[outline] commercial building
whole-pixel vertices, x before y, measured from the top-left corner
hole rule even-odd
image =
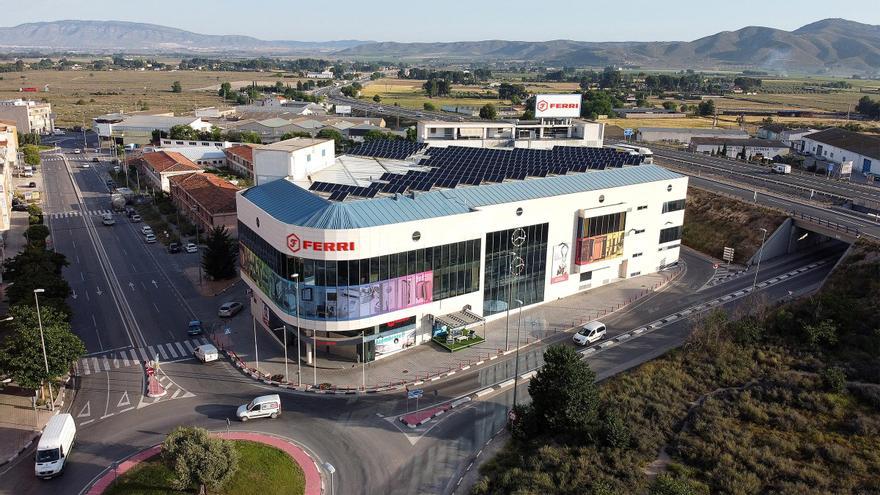
[[[866,174],[880,174],[880,137],[850,131],[838,128],[832,128],[803,136],[803,151],[820,159],[842,164],[848,162],[852,162],[853,169]]]
[[[187,126],[198,131],[209,131],[212,125],[198,117],[177,117],[168,114],[160,115],[146,115],[108,114],[93,118],[93,129],[103,143],[114,140],[118,143],[144,146],[150,144],[153,138],[153,131],[158,130],[166,133],[170,133],[171,128],[178,125]]]
[[[177,207],[179,212],[187,217],[196,224],[201,232],[208,232],[215,227],[225,226],[232,237],[237,236],[236,194],[239,188],[226,180],[211,173],[188,173],[169,177],[170,193],[172,201]]]
[[[803,151],[803,139],[806,135],[818,132],[816,129],[802,128],[791,128],[778,124],[769,124],[759,128],[757,132],[757,137],[764,139],[777,140],[782,142],[796,151]]]
[[[721,155],[731,158],[741,158],[749,160],[757,156],[771,159],[776,156],[788,154],[790,150],[789,146],[780,141],[754,138],[746,139],[739,139],[704,137],[695,137],[690,140],[689,150],[698,153]]]
[[[644,107],[634,107],[632,108],[614,108],[613,112],[617,114],[620,118],[636,118],[641,119],[664,118],[682,118],[686,117],[686,114],[675,110],[670,110],[662,108]]]
[[[678,260],[688,178],[654,165],[637,165],[631,155],[610,149],[559,147],[552,150],[441,148],[396,141],[383,144],[365,143],[369,157],[347,156],[328,160],[324,168],[305,170],[309,162],[292,161],[286,169],[264,169],[256,148],[255,165],[258,185],[237,194],[241,277],[253,291],[252,312],[266,329],[286,328],[295,347],[298,324],[309,362],[314,349],[354,361],[372,361],[431,340],[433,336],[453,331],[456,320],[463,326],[502,316],[509,307],[532,306],[624,279],[657,271]]]
[[[178,175],[203,172],[202,168],[178,152],[162,151],[146,152],[131,161],[141,175],[147,180],[149,184],[141,184],[169,193],[170,189],[169,178]]]
[[[44,134],[51,133],[54,129],[54,115],[52,112],[50,103],[38,102],[30,100],[18,99],[12,99],[10,100],[0,100],[0,119],[5,120],[13,121],[18,131],[24,134],[31,133]]]
[[[0,231],[3,235],[10,229],[11,223],[11,210],[13,193],[13,189],[11,180],[13,172],[18,165],[17,129],[13,121],[6,121],[0,120]],[[5,247],[5,240],[0,240],[0,244]]]
[[[312,173],[327,168],[335,161],[335,142],[331,139],[294,138],[267,145],[254,147],[253,154],[253,161],[255,169],[255,184],[262,184],[286,177],[294,177],[298,180],[305,179]]]
[[[419,143],[426,143],[433,147],[452,146],[464,146],[484,148],[507,148],[512,147],[521,148],[548,149],[554,146],[574,146],[601,147],[604,139],[604,124],[574,119],[557,121],[524,121],[520,120],[506,121],[453,122],[441,121],[418,121],[417,126],[417,138]]]
[[[307,72],[306,75],[307,78],[320,79],[334,79],[334,74],[331,70],[327,70],[320,72]]]
[[[750,138],[749,134],[743,130],[737,129],[707,128],[672,128],[650,127],[643,127],[638,129],[637,135],[637,140],[643,142],[668,142],[684,144],[690,144],[691,138],[702,137],[706,137],[736,139],[746,139]]]

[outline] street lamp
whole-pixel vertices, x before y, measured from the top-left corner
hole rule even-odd
[[[251,310],[253,327],[254,342],[255,364],[255,369],[259,369],[258,350],[257,341],[256,322],[256,318],[253,310]],[[251,297],[252,303],[255,299],[253,295],[253,291],[251,289],[247,289],[246,293]],[[250,307],[253,308],[253,303]]]
[[[758,258],[754,280],[752,289],[753,293],[756,287],[762,256],[765,241],[767,233],[767,229],[761,227],[762,235],[762,242],[759,251]]]
[[[192,217],[196,230],[196,243],[197,247],[200,243],[199,234],[199,224],[197,208],[196,206],[191,206],[190,208],[193,214]],[[198,262],[199,284],[201,286],[203,282],[202,279],[202,264]]]
[[[330,475],[330,495],[335,495],[335,493],[333,481],[333,476],[336,471],[334,466],[330,463],[325,461],[324,466],[326,470],[327,470]]]
[[[49,374],[49,369],[44,337],[39,304],[38,294],[45,292],[45,289],[39,288],[33,289],[35,300],[36,308],[38,319],[38,323],[44,360],[45,370],[48,377]],[[49,382],[50,410],[54,411],[54,398],[52,390],[51,379]]]
[[[295,273],[290,276],[294,279],[295,285],[295,306],[297,326],[297,362],[298,386],[301,386],[301,357],[300,322],[299,299],[299,273]],[[285,352],[287,347],[285,342]],[[286,330],[285,332],[285,338],[286,336]]]
[[[517,402],[517,393],[519,373],[519,358],[520,338],[520,334],[522,318],[522,308],[524,304],[523,300],[518,299],[514,301],[519,305],[519,311],[517,327],[517,339],[515,357],[514,383],[513,396],[513,405],[516,406]]]

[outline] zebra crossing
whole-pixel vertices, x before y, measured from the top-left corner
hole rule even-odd
[[[146,361],[154,360],[158,356],[160,363],[185,359],[190,359],[196,347],[209,343],[208,338],[200,337],[182,341],[152,345],[141,348],[124,349],[91,355],[80,359],[77,363],[78,373],[83,376],[125,367],[140,365]]]
[[[101,210],[72,211],[65,212],[45,213],[44,216],[53,219],[70,218],[86,216],[102,216],[105,214],[115,214],[115,212],[106,208]]]

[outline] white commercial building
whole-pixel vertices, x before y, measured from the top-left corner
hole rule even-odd
[[[713,154],[730,158],[742,158],[750,161],[755,156],[771,159],[777,156],[786,155],[790,152],[790,147],[782,142],[775,140],[751,138],[747,139],[737,139],[706,137],[695,137],[690,140],[689,151],[706,154]]]
[[[142,115],[109,114],[93,118],[93,129],[101,140],[118,139],[124,144],[135,144],[141,146],[149,144],[153,138],[153,131],[158,130],[169,134],[173,126],[187,126],[198,131],[210,131],[213,125],[194,116],[176,117],[172,115]]]
[[[852,162],[853,169],[866,174],[880,174],[880,137],[850,131],[838,128],[832,128],[803,136],[803,151],[820,159],[838,163]]]
[[[610,149],[561,147],[550,150],[506,150],[453,147],[427,149],[414,143],[371,145],[369,157],[347,155],[327,161],[321,170],[302,160],[266,163],[261,158],[264,148],[254,149],[257,185],[237,195],[241,277],[252,290],[252,312],[266,329],[286,328],[291,346],[296,346],[297,325],[310,362],[313,349],[356,361],[371,361],[434,339],[447,340],[469,325],[502,316],[509,306],[533,306],[634,276],[655,272],[678,260],[688,178],[655,165],[634,165],[630,155]],[[386,146],[387,156],[414,154],[423,158],[386,159],[381,157],[381,146]]]
[[[254,147],[253,156],[255,183],[259,185],[283,178],[291,177],[295,180],[301,180],[306,178],[312,173],[325,168],[333,164],[335,157],[335,142],[331,139],[294,138],[267,145]]]
[[[419,143],[426,143],[433,147],[448,146],[452,145],[485,148],[522,148],[545,149],[555,146],[572,146],[601,147],[604,139],[604,124],[574,119],[545,119],[540,121],[486,121],[464,122],[436,121],[418,121],[417,126],[417,138]]]
[[[50,103],[38,102],[30,100],[18,99],[0,100],[0,119],[14,121],[19,133],[25,134],[29,133],[46,134],[51,133],[54,129],[54,115],[52,112]]]
[[[747,139],[751,136],[746,132],[739,129],[705,128],[672,128],[650,127],[640,127],[637,133],[637,140],[643,142],[668,142],[686,144],[690,144],[691,139],[697,137],[727,138],[730,139]]]

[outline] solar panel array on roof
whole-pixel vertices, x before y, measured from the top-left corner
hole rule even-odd
[[[409,141],[397,140],[380,139],[365,142],[353,148],[347,154],[354,155],[403,160],[408,158],[427,147],[427,143],[417,143]]]
[[[609,148],[573,147],[557,146],[549,150],[523,149],[504,150],[453,146],[444,148],[429,148],[426,153],[428,157],[420,161],[419,165],[430,170],[412,170],[402,174],[389,172],[383,173],[379,180],[367,187],[319,182],[314,182],[309,190],[330,193],[330,200],[342,201],[349,196],[371,198],[380,192],[389,194],[402,193],[409,191],[428,191],[434,188],[454,188],[460,185],[477,185],[489,183],[501,183],[507,180],[523,181],[528,177],[543,177],[584,172],[628,165],[639,165],[641,158],[635,155]],[[403,143],[398,141],[372,141],[368,143]]]

